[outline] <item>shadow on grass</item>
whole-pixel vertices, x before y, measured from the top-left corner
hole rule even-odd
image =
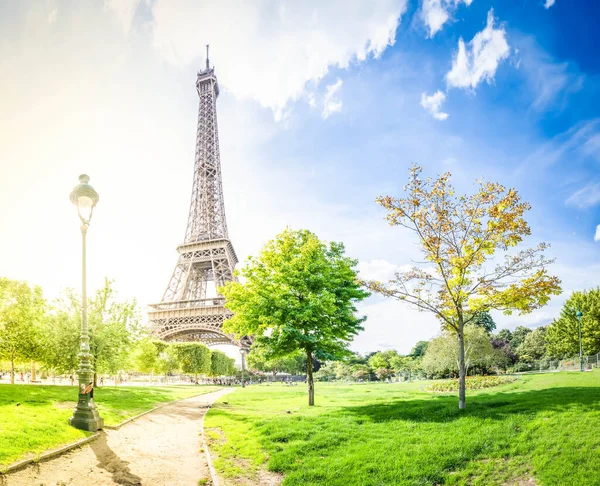
[[[513,414],[527,413],[543,411],[563,411],[577,407],[580,411],[597,410],[597,404],[600,399],[600,387],[564,387],[538,390],[501,392],[490,394],[484,394],[467,397],[467,410],[458,410],[458,400],[456,396],[446,395],[423,399],[398,400],[381,404],[372,404],[360,406],[350,406],[341,407],[339,413],[355,415],[376,423],[403,420],[418,422],[447,422],[465,417],[472,417],[502,420]]]

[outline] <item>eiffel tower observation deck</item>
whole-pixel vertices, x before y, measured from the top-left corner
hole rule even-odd
[[[228,237],[222,183],[216,105],[219,89],[214,69],[210,67],[207,46],[206,69],[198,73],[196,87],[199,98],[199,105],[194,173],[190,209],[184,241],[177,248],[179,257],[171,278],[160,303],[150,305],[149,318],[153,335],[165,341],[199,341],[208,345],[221,344],[232,344],[247,348],[249,342],[247,338],[237,341],[233,336],[223,333],[223,321],[232,315],[224,306],[225,300],[215,289],[234,279],[233,271],[238,260],[232,244]]]

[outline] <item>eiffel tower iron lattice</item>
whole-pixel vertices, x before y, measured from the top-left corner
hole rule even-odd
[[[196,87],[199,98],[199,105],[194,173],[191,202],[184,242],[177,247],[179,258],[169,283],[160,303],[150,305],[149,317],[152,333],[164,341],[199,341],[209,345],[220,344],[233,344],[245,348],[251,343],[249,338],[236,339],[222,331],[223,322],[232,315],[224,306],[225,299],[220,295],[207,297],[207,289],[211,285],[218,287],[235,278],[233,272],[238,259],[228,236],[222,184],[216,106],[219,89],[214,67],[210,69],[207,45],[206,69],[198,73]]]

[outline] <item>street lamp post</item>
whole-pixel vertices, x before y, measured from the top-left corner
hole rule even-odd
[[[241,378],[241,384],[242,388],[245,388],[245,356],[246,350],[243,348],[240,349],[241,359],[241,369],[242,373]]]
[[[578,309],[576,316],[578,320],[579,336],[579,347],[580,367],[580,371],[583,372],[584,370],[583,360],[582,343],[581,319],[583,315],[583,313]]]
[[[80,352],[78,356],[80,360],[78,372],[78,403],[69,423],[76,428],[88,431],[96,431],[103,428],[104,423],[98,412],[93,399],[93,370],[90,351],[87,314],[86,264],[86,235],[94,208],[99,200],[99,196],[89,183],[90,177],[84,174],[79,177],[80,183],[74,188],[70,195],[70,200],[77,208],[81,223],[82,245],[82,304],[80,338]]]

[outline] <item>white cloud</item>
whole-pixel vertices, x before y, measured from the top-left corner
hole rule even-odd
[[[204,55],[205,44],[211,43],[211,57],[217,69],[220,83],[238,98],[256,100],[264,107],[269,108],[280,118],[288,103],[303,97],[308,82],[318,83],[332,67],[347,68],[351,63],[364,61],[370,56],[378,56],[395,41],[395,32],[401,17],[406,10],[407,0],[383,0],[375,3],[368,0],[337,0],[326,2],[315,0],[300,2],[248,2],[240,0],[231,2],[184,0],[157,0],[152,10],[154,46],[163,58],[175,65],[186,66]]]
[[[546,0],[545,5],[544,3],[544,8],[548,9],[555,4],[555,0]]]
[[[466,45],[461,37],[459,41],[458,51],[453,60],[452,70],[446,76],[448,87],[465,88],[475,88],[484,80],[490,82],[494,79],[496,71],[500,62],[508,57],[510,50],[506,37],[505,27],[494,28],[493,8],[488,13],[486,28],[480,32]]]
[[[435,119],[441,120],[445,120],[449,117],[448,113],[442,112],[440,111],[441,105],[445,102],[446,96],[442,91],[439,90],[431,96],[427,96],[426,93],[422,93],[421,98],[421,106],[427,111],[433,115]]]
[[[600,118],[581,122],[572,127],[566,131],[555,136],[530,155],[524,159],[518,170],[519,174],[527,171],[535,173],[557,163],[566,163],[571,164],[573,160],[578,160],[582,158],[589,157],[600,162]]]
[[[134,17],[138,6],[141,0],[104,0],[104,8],[109,11],[114,15],[117,22],[126,36],[130,33]]]
[[[336,95],[341,88],[342,84],[342,81],[339,77],[336,82],[326,87],[326,92],[324,98],[324,104],[322,114],[322,118],[326,119],[332,114],[336,112],[340,112],[342,107],[342,101],[337,98]]]
[[[381,281],[382,282],[388,281],[394,278],[395,274],[400,271],[406,271],[410,269],[410,265],[404,265],[402,266],[396,265],[384,259],[373,259],[375,260],[364,261],[360,261],[356,268],[359,271],[361,279]]]
[[[539,111],[550,109],[554,111],[562,109],[567,106],[568,96],[582,88],[584,78],[575,66],[566,62],[556,63],[554,58],[541,48],[533,37],[515,35],[512,39],[514,45],[519,47],[514,50],[517,58],[516,66],[524,76],[529,87],[533,100],[531,104],[532,108]]]
[[[449,19],[449,14],[445,7],[442,4],[442,0],[424,0],[422,6],[421,15],[424,22],[429,29],[429,37],[433,37],[443,26],[445,22]]]
[[[596,182],[594,183],[590,183],[585,186],[577,191],[573,194],[567,199],[566,204],[569,205],[576,206],[580,208],[585,208],[594,206],[600,203],[600,183]]]
[[[450,18],[451,10],[454,10],[461,2],[469,6],[473,0],[423,0],[421,11],[421,18],[429,30],[429,37],[433,37],[437,32],[441,30],[443,26]]]
[[[594,241],[599,242],[600,242],[600,226],[599,224],[596,228],[595,236],[594,237]]]

